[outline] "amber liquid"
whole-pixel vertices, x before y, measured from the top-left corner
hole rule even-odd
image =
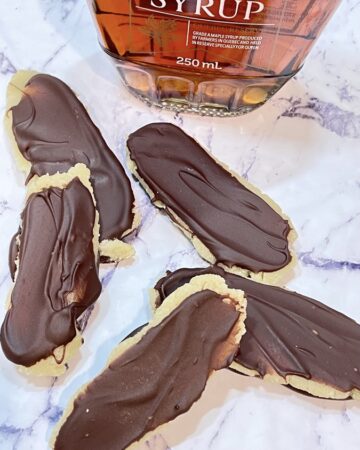
[[[213,7],[202,11],[201,17],[195,13],[199,0],[185,0],[179,13],[177,0],[94,0],[92,6],[104,49],[113,57],[127,86],[136,94],[149,102],[179,110],[185,109],[198,110],[206,114],[227,115],[247,112],[262,104],[270,97],[298,71],[316,39],[341,0],[263,0],[264,9],[253,15],[246,24],[246,9],[249,5],[245,0],[239,4],[234,0],[227,0],[222,11],[219,10],[220,0],[214,0]],[[202,0],[203,6],[212,2]],[[166,4],[161,8],[153,7]]]

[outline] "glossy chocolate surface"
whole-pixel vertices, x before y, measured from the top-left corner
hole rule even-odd
[[[19,104],[12,108],[13,124],[13,132],[21,154],[31,163],[31,171],[29,177],[35,175],[53,174],[57,172],[65,172],[77,163],[84,163],[91,171],[91,180],[100,216],[100,224],[101,240],[119,238],[125,233],[132,228],[134,217],[132,210],[134,205],[134,196],[132,192],[130,183],[121,164],[105,142],[99,130],[93,123],[84,107],[67,85],[57,78],[43,74],[33,76],[25,87],[24,94]]]
[[[235,358],[235,362],[259,373],[261,377],[275,373],[283,377],[295,375],[324,384],[332,386],[341,391],[347,392],[354,388],[360,389],[360,325],[348,317],[315,300],[287,290],[254,282],[233,274],[227,273],[219,267],[200,269],[181,269],[160,280],[155,287],[159,293],[158,305],[173,291],[190,280],[193,276],[211,273],[220,275],[225,279],[229,287],[243,290],[248,302],[247,307],[246,332],[241,341],[241,346]]]
[[[231,336],[240,316],[234,306],[222,301],[222,297],[211,291],[206,290],[189,296],[158,325],[149,329],[139,342],[131,346],[121,355],[111,362],[108,368],[86,387],[85,391],[74,400],[74,409],[59,432],[55,446],[55,450],[100,450],[123,450],[152,430],[187,411],[200,396],[212,371],[228,366],[233,359],[235,351]]]
[[[67,344],[75,337],[77,328],[76,319],[100,296],[101,286],[98,276],[98,269],[93,247],[93,230],[95,218],[95,210],[90,193],[78,179],[74,179],[65,189],[51,188],[30,196],[22,215],[22,224],[20,236],[19,265],[15,283],[11,296],[11,306],[7,313],[1,329],[1,344],[6,357],[18,365],[31,366],[40,360],[51,356],[56,348]]]
[[[17,267],[16,265],[16,261],[18,257],[19,249],[17,240],[19,233],[18,231],[12,238],[10,243],[9,250],[8,261],[9,269],[12,281],[16,280],[15,279]]]
[[[131,159],[135,162],[139,176],[149,187],[154,195],[153,201],[157,200],[163,203],[169,216],[176,222],[173,212],[181,219],[192,232],[210,251],[215,257],[217,263],[244,268],[256,273],[276,271],[286,266],[291,260],[287,237],[290,231],[290,225],[260,197],[248,189],[222,167],[193,139],[176,126],[166,123],[155,123],[146,126],[131,134],[127,142]]]

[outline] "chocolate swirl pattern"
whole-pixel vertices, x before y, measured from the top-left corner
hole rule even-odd
[[[64,188],[50,188],[31,195],[22,214],[22,224],[19,236],[20,242],[16,280],[11,296],[11,304],[8,310],[1,329],[1,344],[6,357],[16,364],[29,367],[44,359],[53,356],[57,364],[63,363],[65,348],[77,335],[77,318],[99,297],[101,290],[101,284],[98,277],[97,258],[94,253],[93,238],[95,222],[95,209],[91,195],[77,177]]]
[[[24,89],[22,97],[19,103],[11,108],[12,116],[12,126],[17,145],[23,157],[32,164],[28,178],[36,175],[53,174],[57,172],[65,172],[77,163],[84,163],[91,171],[91,180],[100,215],[101,240],[119,239],[131,231],[134,226],[134,199],[129,180],[126,175],[123,168],[104,140],[98,128],[93,123],[84,107],[69,87],[59,79],[45,74],[37,74],[28,81]]]
[[[291,260],[288,242],[288,236],[291,230],[289,223],[262,198],[243,185],[238,179],[220,165],[194,140],[173,124],[155,123],[146,126],[131,134],[128,141],[130,164],[134,173],[140,180],[155,204],[163,207],[172,220],[192,238],[197,237],[210,254],[200,250],[201,256],[213,263],[220,263],[230,268],[235,266],[256,273],[277,271],[288,265]]]
[[[224,278],[229,287],[243,290],[248,301],[246,325],[247,331],[243,338],[232,367],[245,374],[272,379],[283,384],[287,384],[316,396],[330,398],[345,398],[349,397],[360,398],[360,325],[348,317],[315,300],[287,290],[262,284],[225,272],[221,268],[214,267],[202,269],[181,269],[169,274],[158,282],[155,288],[158,293],[156,307],[172,292],[196,276],[207,274],[217,274]]]

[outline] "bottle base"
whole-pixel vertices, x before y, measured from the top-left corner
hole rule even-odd
[[[205,116],[230,117],[246,114],[258,108],[268,101],[286,82],[294,76],[296,72],[288,75],[254,77],[248,78],[231,76],[213,77],[215,76],[179,71],[175,72],[168,68],[148,65],[144,66],[110,56],[114,63],[125,85],[132,94],[149,105],[177,112],[187,112]]]
[[[230,110],[226,107],[222,105],[216,105],[212,104],[206,105],[200,105],[195,103],[185,102],[177,102],[176,99],[171,99],[164,101],[155,101],[148,97],[140,94],[134,90],[128,88],[131,94],[146,104],[150,107],[154,107],[178,113],[191,113],[202,116],[217,117],[234,117],[243,115],[249,113],[263,105],[266,102],[263,102],[253,106],[247,106],[245,105],[234,110]]]

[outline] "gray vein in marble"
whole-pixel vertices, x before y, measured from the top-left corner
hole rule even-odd
[[[6,211],[11,209],[7,200],[0,200],[0,215],[1,215]]]
[[[139,209],[141,212],[141,222],[133,234],[134,238],[135,238],[139,237],[140,233],[146,230],[152,223],[156,216],[157,212],[156,208],[152,205],[151,201],[146,198],[141,201],[141,203],[138,203],[139,207]]]
[[[73,10],[76,5],[78,4],[79,0],[43,0],[43,3],[46,7],[46,9],[44,17],[45,21],[48,17],[48,15],[55,12],[60,14],[60,17],[61,21],[65,21],[70,14]]]
[[[12,436],[13,440],[14,438],[12,450],[17,450],[18,447],[23,437],[27,437],[32,435],[34,431],[35,426],[43,419],[47,420],[52,426],[57,423],[61,416],[63,411],[60,407],[53,405],[51,400],[52,394],[53,389],[57,379],[54,377],[50,387],[48,390],[46,403],[43,411],[34,420],[28,427],[17,427],[6,423],[0,424],[0,436],[3,436],[5,440],[9,440]]]
[[[0,280],[0,289],[6,281],[11,277],[9,276],[11,275],[7,274]]]
[[[83,333],[87,326],[87,325],[92,313],[95,306],[95,304],[93,304],[88,307],[77,321],[77,325],[81,333]]]
[[[326,270],[342,270],[347,269],[345,270],[355,271],[360,270],[360,262],[356,262],[341,260],[335,260],[327,258],[317,257],[313,256],[314,250],[311,251],[299,253],[298,258],[305,266],[310,266],[315,267],[319,269]]]
[[[316,442],[317,444],[321,449],[322,445],[322,437],[321,433],[319,433],[316,429],[315,431],[316,437]]]
[[[152,450],[171,450],[171,448],[170,448],[165,440],[162,435],[155,435],[150,438],[150,440],[147,440],[145,444],[147,449]]]
[[[174,117],[176,125],[180,127],[181,128],[182,128],[184,124],[184,120],[182,115],[180,115],[182,114],[178,112],[176,113],[175,113]]]
[[[252,157],[246,169],[243,169],[242,173],[242,177],[246,180],[248,180],[248,178],[249,174],[255,163],[257,159],[256,149],[254,147],[251,151],[252,155]]]
[[[340,232],[344,231],[342,229],[343,227],[352,223],[357,220],[360,216],[360,212],[353,215],[349,218],[339,224],[335,225],[335,226],[330,228],[326,236],[321,243],[322,244],[326,246],[331,242],[332,238],[333,235],[340,231]]]
[[[349,416],[346,408],[345,407],[341,414],[342,418],[345,423],[350,423],[351,421],[350,417]]]
[[[351,6],[350,11],[352,12],[353,11],[360,6],[360,1],[355,4],[356,5]]]
[[[206,137],[206,145],[207,149],[211,150],[212,146],[212,143],[214,135],[214,131],[212,125],[209,129],[209,130]]]
[[[236,404],[235,404],[228,410],[227,410],[218,426],[217,425],[216,430],[209,442],[208,449],[211,450],[212,448],[216,448],[216,444],[218,439],[219,439],[221,433],[224,426],[228,420],[231,414],[235,408]]]
[[[4,52],[0,52],[0,73],[4,75],[16,73],[16,68],[9,58],[8,58]]]
[[[65,48],[67,48],[68,43],[72,40],[71,39],[67,42],[66,42],[63,44],[55,51],[51,55],[44,63],[42,67],[42,71],[46,71],[46,68]]]
[[[182,262],[186,256],[196,257],[198,255],[196,249],[192,248],[187,250],[182,250],[172,254],[170,257],[166,266],[168,270],[173,272],[174,271],[182,267],[183,267],[183,262]],[[206,267],[206,263],[204,261],[204,267]]]
[[[340,100],[350,102],[357,98],[356,97],[350,93],[350,86],[347,84],[344,85],[338,89],[338,93]]]
[[[69,38],[55,50],[43,64],[42,67],[42,71],[46,71],[47,66],[54,61],[54,59],[58,57],[62,52],[62,51],[68,47],[68,45],[74,38],[77,34],[79,30],[78,25],[80,22],[82,18],[82,14],[84,10],[85,6],[85,4],[81,9],[77,18],[72,28],[73,32]]]
[[[327,447],[324,447],[323,437],[322,432],[322,430],[319,430],[319,426],[321,422],[323,419],[323,415],[320,411],[320,413],[318,413],[315,421],[314,422],[314,430],[313,430],[315,434],[317,447],[324,450],[326,449],[327,450]]]
[[[107,287],[114,275],[117,269],[118,265],[118,263],[117,263],[101,278],[102,288],[104,289]]]
[[[148,248],[148,245],[145,239],[142,239],[138,234],[136,237],[136,241],[140,242],[142,244],[144,253],[147,256],[145,257],[151,258],[151,256],[150,252]]]
[[[307,100],[306,99],[294,98],[286,99],[291,105],[278,117],[283,117],[309,119],[316,121],[320,126],[337,134],[337,136],[357,139],[360,138],[360,115],[345,110],[331,103],[323,101],[315,97],[313,97]]]

